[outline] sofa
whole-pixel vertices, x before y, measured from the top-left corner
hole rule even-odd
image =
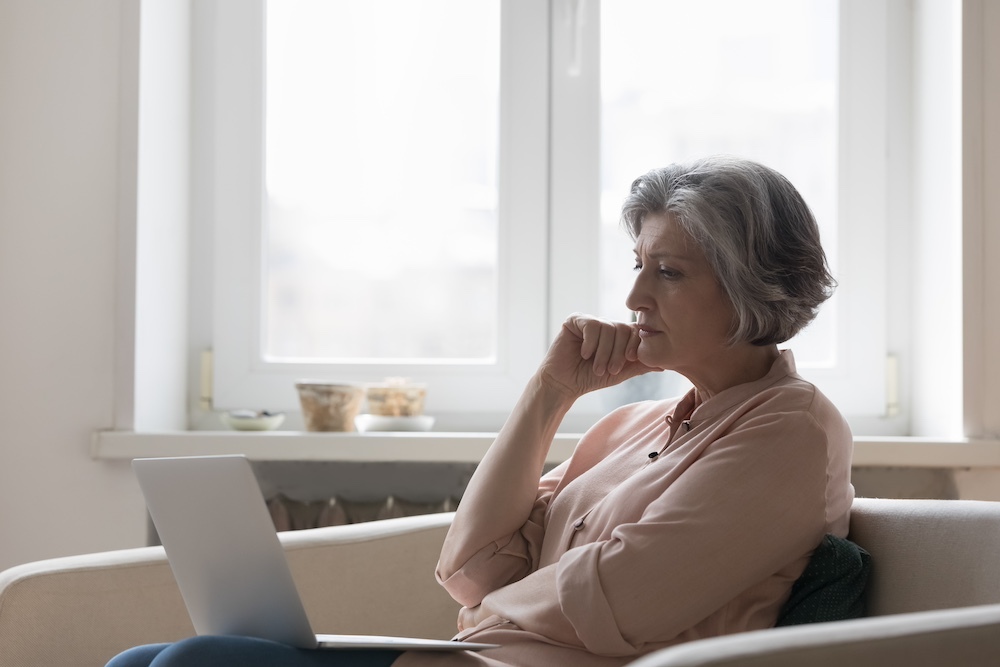
[[[634,660],[629,667],[788,666],[998,665],[1000,654],[1000,503],[956,500],[897,500],[858,498],[852,510],[850,539],[872,555],[872,568],[867,590],[866,618],[777,628],[691,642]],[[148,547],[31,562],[0,573],[0,667],[42,667],[103,665],[107,659],[129,646],[188,637],[194,633],[161,547]],[[436,514],[279,534],[314,629],[321,632],[447,637],[454,634],[457,606],[430,576],[452,514]]]

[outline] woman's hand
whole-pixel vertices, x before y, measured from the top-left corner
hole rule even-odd
[[[613,386],[638,375],[663,369],[650,367],[638,361],[639,334],[636,326],[628,323],[604,320],[581,314],[575,314],[567,318],[539,368],[539,376],[543,382],[574,398],[595,390]]]
[[[459,632],[476,627],[480,622],[490,615],[490,614],[483,609],[481,605],[474,607],[462,607],[459,612],[457,626]]]

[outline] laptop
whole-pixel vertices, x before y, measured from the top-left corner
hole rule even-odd
[[[443,651],[495,649],[492,644],[399,637],[316,634],[311,627],[256,478],[248,460],[240,455],[134,459],[132,464],[153,521],[196,632],[201,635],[238,635],[267,639],[302,648],[376,648]]]

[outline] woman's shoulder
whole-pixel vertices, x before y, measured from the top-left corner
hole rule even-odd
[[[790,375],[762,389],[735,408],[728,418],[727,433],[756,433],[769,443],[773,450],[791,449],[804,456],[811,449],[817,453],[825,450],[825,458],[839,459],[853,448],[853,438],[849,424],[831,400],[814,384],[796,375]],[[818,445],[818,449],[801,446],[808,442]]]
[[[812,414],[824,421],[832,418],[839,419],[841,414],[821,389],[798,373],[792,350],[782,350],[767,374],[759,380],[732,388],[709,400],[710,405],[702,406],[702,412],[723,413],[731,410],[761,412],[774,411],[784,413],[795,412]]]
[[[826,396],[818,386],[796,374],[792,374],[782,378],[757,394],[750,402],[756,410],[805,413],[811,415],[821,426],[835,422],[840,424],[844,419],[836,405]]]

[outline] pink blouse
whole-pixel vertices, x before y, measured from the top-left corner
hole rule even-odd
[[[451,655],[404,653],[397,666],[449,665],[609,667],[623,665],[647,653],[685,641],[773,626],[792,586],[825,533],[846,536],[854,492],[850,480],[852,435],[843,417],[823,394],[796,374],[792,352],[784,351],[764,379],[727,389],[695,407],[693,391],[681,398],[622,406],[583,435],[572,457],[542,478],[532,514],[519,531],[479,551],[442,584],[459,603],[472,608],[485,599],[498,613],[457,637],[502,645],[499,649]]]

